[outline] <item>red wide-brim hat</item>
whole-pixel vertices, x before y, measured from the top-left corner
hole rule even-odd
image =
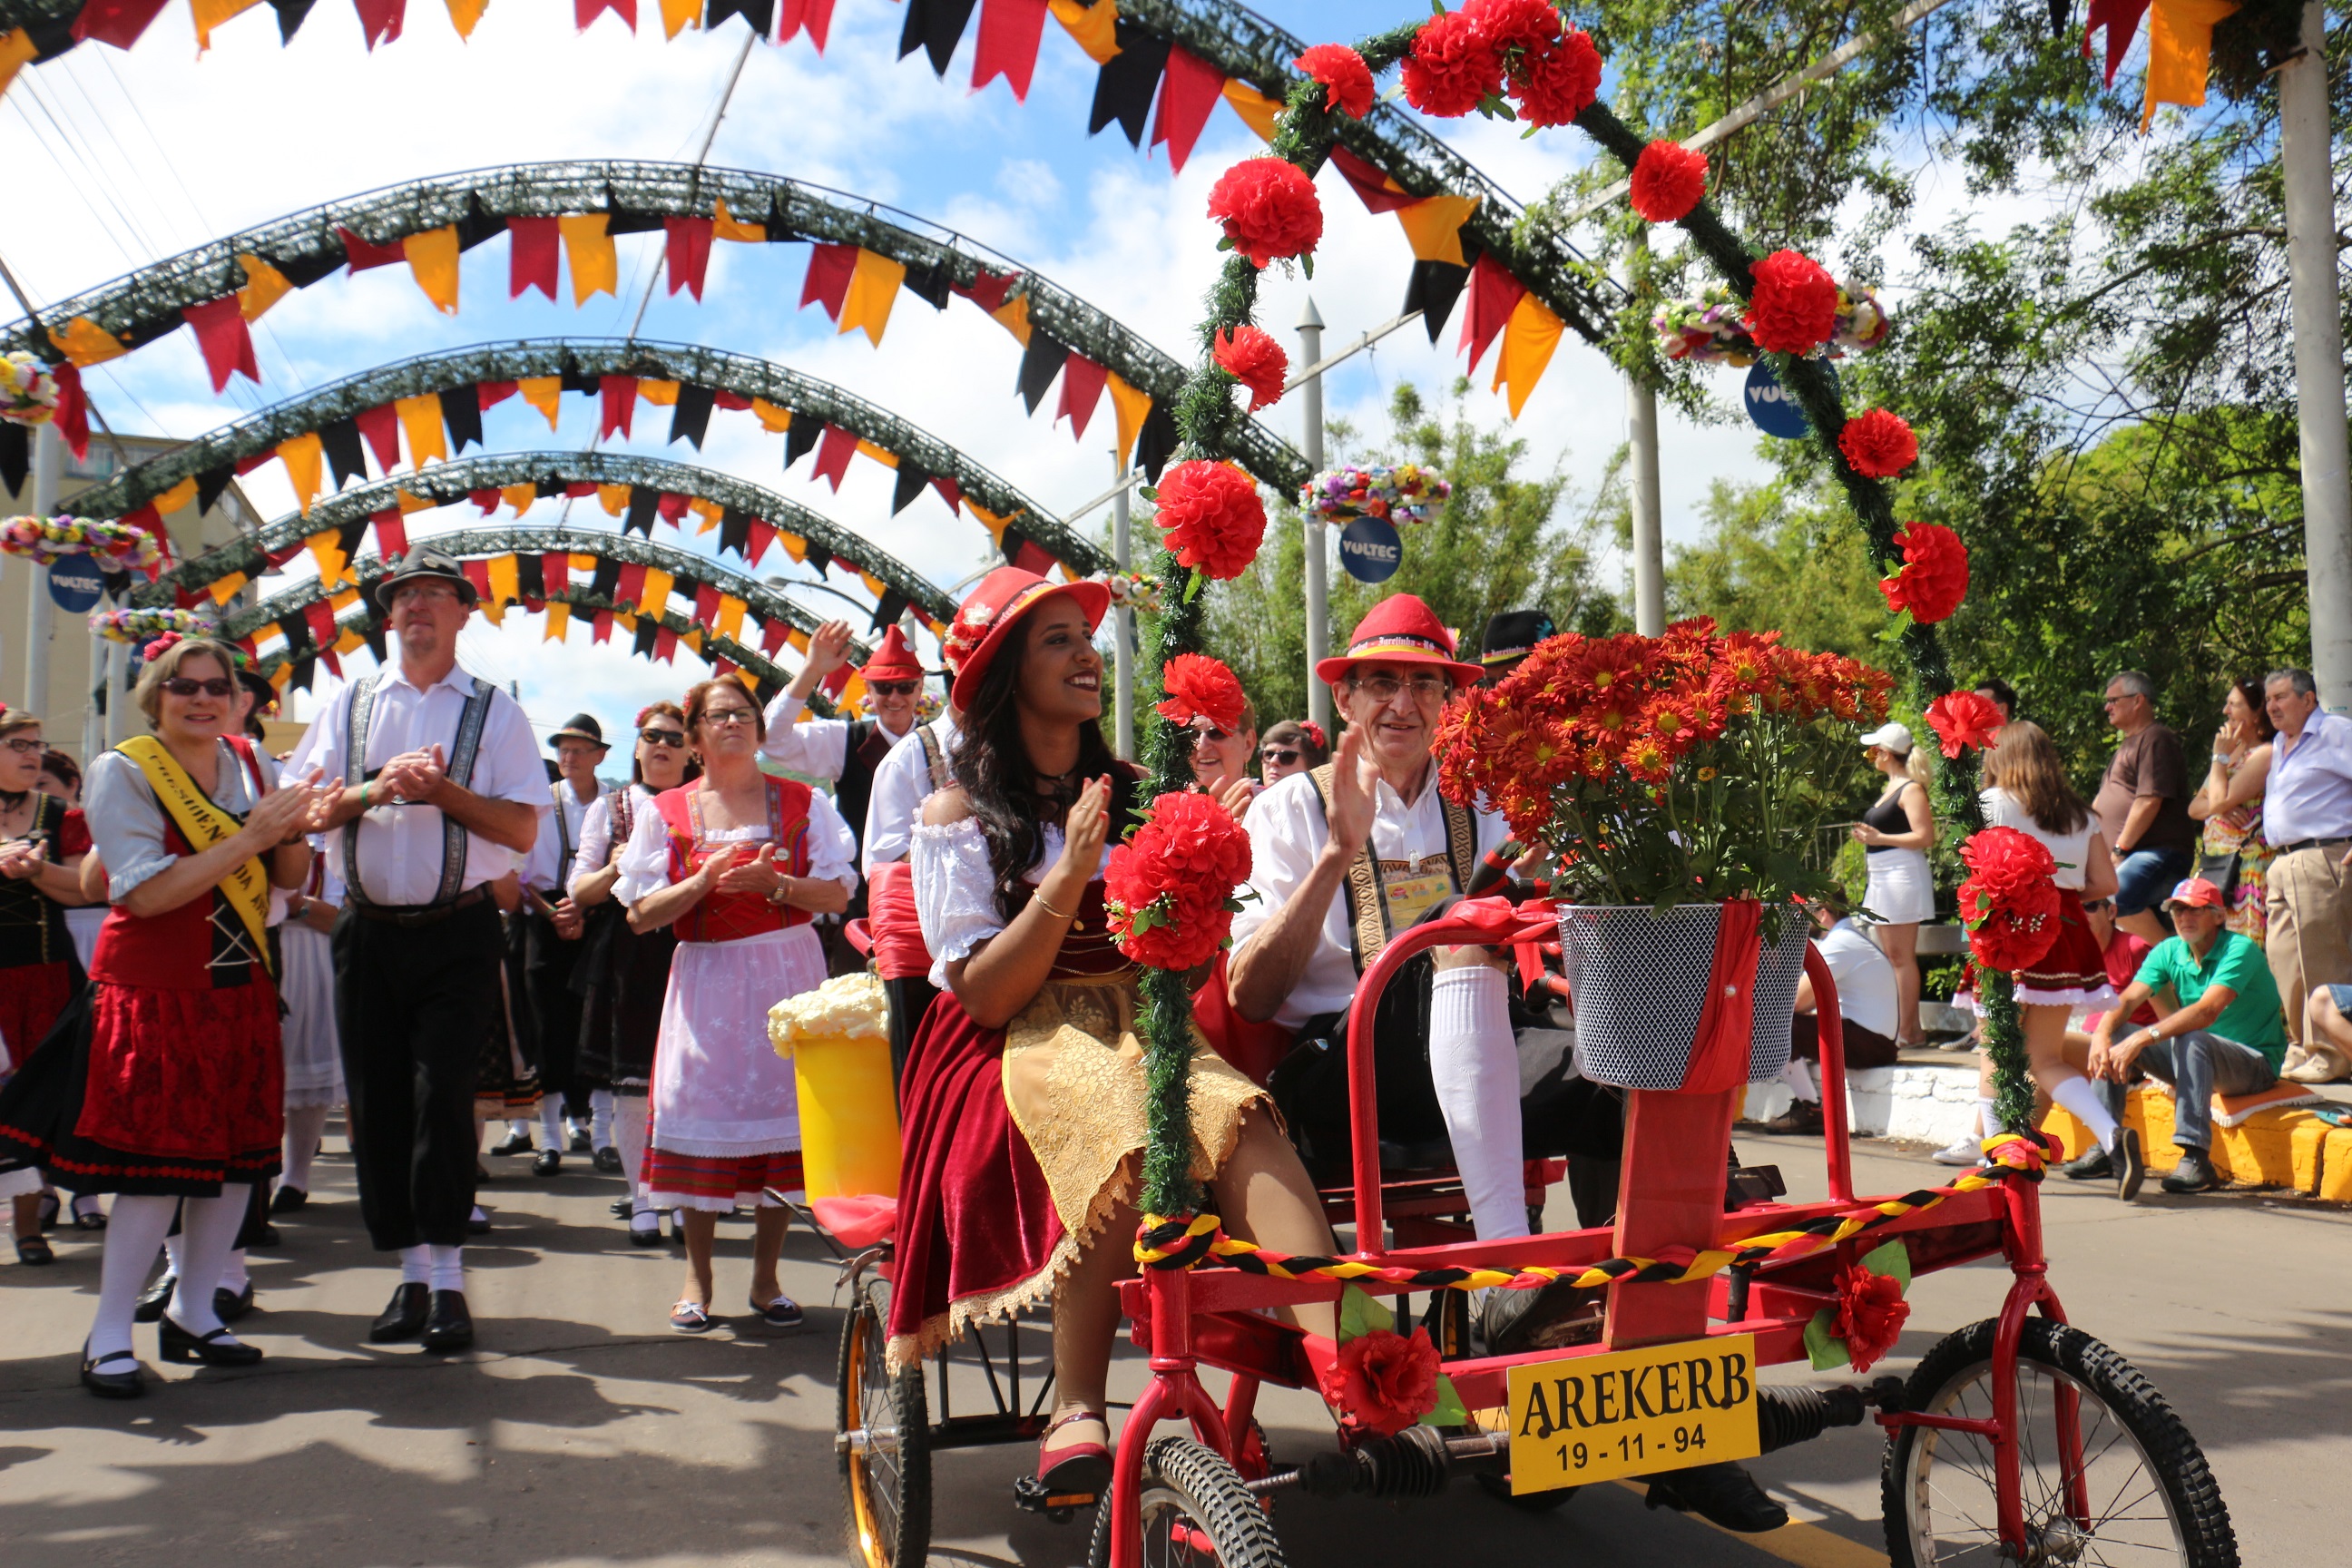
[[[1400,593],[1376,604],[1356,626],[1346,653],[1318,661],[1315,671],[1318,680],[1329,685],[1342,680],[1358,663],[1427,664],[1444,668],[1460,688],[1476,685],[1485,675],[1481,666],[1454,658],[1455,639],[1427,605],[1413,595]]]
[[[1076,600],[1086,617],[1090,634],[1098,627],[1109,605],[1109,590],[1105,584],[1089,580],[1059,584],[1017,567],[1004,566],[992,571],[963,601],[946,639],[956,669],[950,699],[960,710],[970,711],[994,658],[1013,626],[1050,597],[1065,594]]]

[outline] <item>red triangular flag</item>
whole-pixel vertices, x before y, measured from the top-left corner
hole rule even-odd
[[[159,14],[166,0],[88,0],[76,16],[70,30],[74,39],[95,39],[124,50],[130,49]]]
[[[614,593],[614,604],[635,605],[644,596],[646,567],[640,563],[622,565]]]
[[[354,422],[375,457],[382,473],[390,474],[400,463],[400,436],[396,411],[393,405],[385,405],[361,411],[354,416]]]
[[[714,625],[720,593],[714,584],[702,584],[698,585],[695,596],[694,617],[698,624],[707,626]]]
[[[1222,96],[1225,79],[1222,69],[1179,46],[1171,46],[1150,144],[1167,143],[1172,172],[1181,173],[1208,117]]]
[[[734,663],[723,657],[713,655],[711,661],[714,679],[723,679],[734,674],[738,668]]]
[[[630,437],[637,390],[636,377],[625,375],[605,375],[600,379],[601,409],[600,437],[608,437],[616,432],[625,437]]]
[[[376,536],[379,557],[388,562],[406,554],[409,547],[405,531],[404,518],[396,506],[371,514]]]
[[[748,395],[724,390],[714,390],[713,400],[715,408],[737,411],[750,410],[753,405],[753,400]]]
[[[562,552],[545,552],[541,558],[541,572],[542,584],[548,596],[551,598],[562,594],[569,587],[569,554]]]
[[[1108,374],[1108,368],[1074,351],[1067,355],[1063,367],[1060,402],[1055,416],[1056,421],[1066,416],[1072,419],[1074,438],[1083,439],[1085,430],[1100,399]]]
[[[54,422],[68,449],[78,458],[86,458],[90,433],[89,405],[79,368],[68,360],[49,368],[59,390]]]
[[[263,467],[270,462],[278,460],[278,455],[275,448],[271,447],[238,459],[234,466],[236,475],[240,478]]]
[[[370,51],[379,44],[395,40],[401,36],[406,0],[353,0]]]
[[[756,565],[767,549],[773,542],[776,531],[774,525],[765,520],[754,518],[751,521],[746,555],[749,564]]]
[[[1000,74],[1007,79],[1017,100],[1026,101],[1047,9],[1046,0],[983,0],[973,57],[972,89],[981,90]]]
[[[788,640],[790,626],[782,618],[770,618],[764,622],[761,644],[763,654],[772,658],[779,652]]]
[[[460,563],[463,574],[474,588],[480,603],[486,605],[492,605],[492,590],[486,560],[471,559]]]
[[[517,394],[520,384],[514,381],[490,381],[478,384],[477,389],[478,408],[486,411]]]
[[[835,668],[823,681],[821,687],[828,698],[838,699],[845,689],[853,672],[851,666],[846,662]]]
[[[605,643],[609,638],[614,626],[614,612],[608,609],[594,613],[593,623],[593,641],[599,644]]]
[[[677,634],[665,625],[656,630],[655,658],[665,663],[673,663],[677,641]]]
[[[509,280],[510,298],[519,298],[527,289],[537,288],[551,300],[555,300],[559,277],[560,237],[559,220],[556,216],[510,217],[507,225],[510,239]]]
[[[689,498],[681,493],[664,491],[656,503],[657,515],[664,521],[674,526],[680,523],[688,510]]]
[[[2150,0],[2090,0],[2086,16],[2082,53],[2086,59],[2091,54],[2091,34],[2104,28],[2106,34],[2104,85],[2112,89],[2118,68],[2126,57],[2137,32],[2141,18],[2147,9]]]
[[[337,639],[333,606],[324,599],[313,601],[304,607],[304,616],[315,642],[320,649],[331,649]]]
[[[835,0],[782,0],[782,16],[775,40],[779,44],[789,41],[804,27],[816,52],[823,54],[826,44]]]
[[[689,290],[698,302],[701,301],[715,225],[710,217],[665,217],[666,240],[665,247],[668,292],[674,296],[682,287]]]
[[[593,481],[581,480],[570,482],[565,485],[563,494],[567,499],[584,499],[597,493],[598,486]]]
[[[829,318],[838,322],[857,260],[858,246],[820,243],[814,245],[800,305],[803,308],[811,302],[822,303]]]
[[[1368,210],[1375,214],[1391,212],[1424,198],[1389,188],[1387,177],[1381,171],[1336,142],[1330,150],[1329,161],[1355,192]]]
[[[857,438],[854,433],[828,423],[819,441],[813,476],[828,479],[836,494],[852,456],[856,453]]]
[[[298,538],[279,547],[265,550],[265,558],[272,570],[280,569],[296,555],[301,553],[306,547],[304,540]]]
[[[183,307],[182,314],[195,334],[216,395],[225,390],[232,373],[240,373],[257,384],[259,380],[250,333],[237,296],[231,295],[198,305]]]
[[[936,476],[932,481],[932,486],[953,512],[960,510],[961,504],[960,484],[950,476]]]
[[[405,251],[398,243],[383,246],[373,245],[347,227],[338,226],[337,231],[342,240],[350,271],[354,273],[378,267],[405,263]]]
[[[1467,303],[1459,347],[1468,349],[1470,368],[1474,371],[1493,340],[1502,332],[1518,301],[1527,292],[1526,287],[1487,252],[1481,252],[1472,268],[1466,285]]]
[[[609,9],[623,19],[628,29],[634,32],[636,23],[635,0],[574,0],[576,27],[583,32],[601,12]]]
[[[467,497],[479,510],[484,517],[493,515],[502,503],[501,492],[496,488],[469,490]]]
[[[331,646],[321,645],[319,657],[332,676],[340,679],[344,676],[339,655]]]
[[[1019,274],[996,275],[983,268],[977,270],[972,283],[969,286],[950,285],[951,291],[972,300],[984,310],[992,313],[1003,306],[1011,289],[1019,279]]]

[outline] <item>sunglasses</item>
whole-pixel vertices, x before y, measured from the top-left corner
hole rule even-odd
[[[2103,913],[2111,911],[2113,908],[2112,900],[2104,899],[2085,902],[2083,906],[2086,913]]]
[[[687,737],[680,731],[648,728],[639,731],[639,741],[647,744],[675,748],[684,746]]]
[[[917,680],[899,680],[896,681],[871,681],[867,683],[867,691],[877,696],[891,697],[911,695],[919,689],[920,682]]]
[[[188,698],[202,694],[215,698],[228,698],[237,688],[237,683],[227,678],[217,678],[200,680],[193,678],[173,677],[161,683],[163,690],[174,697]]]
[[[1288,765],[1297,762],[1301,754],[1297,750],[1271,746],[1261,749],[1260,756],[1264,761],[1280,765]]]
[[[1233,732],[1223,728],[1203,723],[1192,727],[1195,743],[1205,742],[1213,743],[1221,743],[1230,738]]]

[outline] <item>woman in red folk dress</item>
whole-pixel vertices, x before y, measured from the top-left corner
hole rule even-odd
[[[1038,1479],[1055,1492],[1097,1489],[1109,1479],[1106,1373],[1119,1319],[1115,1283],[1136,1271],[1131,1254],[1145,1120],[1137,973],[1114,944],[1107,923],[1102,875],[1108,848],[1135,820],[1135,774],[1113,757],[1099,731],[1103,660],[1090,640],[1108,601],[1099,584],[1057,584],[1009,566],[992,573],[963,605],[948,640],[962,655],[952,700],[966,717],[954,753],[956,785],[929,797],[909,854],[918,910],[940,989],[910,1050],[901,1097],[905,1134],[888,1359],[902,1367],[955,1340],[966,1327],[1052,1299],[1057,1405],[1039,1453]],[[1286,1253],[1322,1253],[1333,1244],[1314,1189],[1265,1095],[1197,1037],[1190,1079],[1192,1176],[1211,1184],[1227,1231]],[[1330,1332],[1328,1308],[1300,1310],[1307,1327]]]
[[[165,637],[150,644],[135,698],[155,730],[98,758],[89,772],[84,806],[113,904],[96,949],[89,989],[55,1038],[0,1094],[0,1165],[47,1164],[76,1189],[118,1194],[106,1234],[98,1307],[80,1375],[94,1394],[130,1398],[144,1389],[131,1342],[136,1300],[182,1199],[185,1237],[179,1284],[160,1324],[164,1359],[243,1366],[262,1354],[231,1336],[214,1312],[215,1289],[247,1205],[249,1186],[279,1170],[283,1089],[278,1005],[265,932],[271,887],[300,887],[310,858],[301,833],[312,794],[306,786],[277,787],[276,769],[233,732],[236,687],[230,650],[214,640]]]
[[[689,1275],[670,1322],[680,1332],[705,1332],[711,1325],[713,1239],[718,1215],[731,1209],[739,1194],[790,1193],[803,1187],[794,1070],[770,1045],[766,1015],[773,1004],[823,984],[827,963],[812,916],[843,911],[856,885],[856,839],[825,795],[759,771],[764,719],[740,683],[725,678],[693,687],[684,705],[687,742],[704,772],[698,782],[663,792],[635,817],[614,889],[635,932],[672,927],[677,936],[653,1062],[651,1125],[643,1179],[654,1206],[684,1209]],[[777,1268],[791,1212],[762,1195],[757,1214],[751,1308],[770,1329],[797,1330],[803,1312],[781,1289]]]

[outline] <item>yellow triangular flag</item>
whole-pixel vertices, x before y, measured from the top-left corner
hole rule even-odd
[[[537,489],[534,483],[527,482],[500,488],[499,494],[502,502],[519,515],[528,510],[537,499]]]
[[[249,580],[246,574],[238,572],[230,574],[208,584],[208,591],[216,605],[226,605]]]
[[[899,460],[898,456],[867,440],[861,439],[856,442],[856,451],[890,468],[897,468]]]
[[[601,485],[597,485],[597,497],[602,507],[608,516],[618,517],[625,510],[630,498],[632,487],[626,484]]]
[[[541,413],[548,421],[551,430],[556,429],[559,423],[562,382],[559,376],[522,378],[518,384],[520,392],[525,402]]]
[[[239,254],[237,259],[247,279],[247,287],[240,292],[240,312],[247,322],[257,320],[292,289],[291,283],[266,259],[252,254]]]
[[[568,635],[569,604],[560,600],[549,602],[546,607],[543,640],[564,641]]]
[[[752,400],[752,411],[768,433],[782,433],[790,427],[793,416],[791,412],[756,395]]]
[[[436,509],[442,504],[439,500],[418,496],[403,489],[395,489],[395,500],[399,510],[404,516],[423,510]]]
[[[316,433],[304,433],[280,443],[275,450],[285,466],[289,479],[297,495],[299,510],[305,515],[321,489],[323,451],[320,438]]]
[[[471,34],[487,10],[488,0],[446,0],[447,10],[454,28],[461,38],[469,40]]]
[[[839,319],[837,333],[845,333],[854,328],[863,328],[873,345],[879,346],[898,292],[906,274],[906,266],[884,255],[860,247]]]
[[[459,253],[458,235],[454,225],[403,237],[402,247],[417,284],[443,314],[455,314],[458,311]]]
[[[355,629],[347,626],[341,628],[335,646],[335,650],[339,656],[352,653],[364,645],[366,639]]]
[[[640,379],[637,383],[637,395],[646,402],[664,406],[675,406],[679,390],[679,383],[673,380],[655,380]]]
[[[1223,96],[1237,113],[1263,141],[1271,142],[1276,134],[1277,118],[1286,107],[1281,100],[1269,97],[1238,78],[1228,78],[1223,86]]]
[[[597,213],[560,216],[557,221],[571,270],[575,304],[583,304],[596,292],[616,293],[617,262],[614,241],[608,231],[608,215]]]
[[[780,529],[776,534],[776,540],[796,563],[805,563],[806,546],[804,538],[797,534]]]
[[[257,4],[261,0],[190,0],[200,56],[211,47],[211,30]]]
[[[329,529],[306,536],[304,542],[316,562],[321,582],[330,585],[354,580],[349,567],[348,559],[339,543],[339,530]]]
[[[159,515],[167,518],[191,504],[196,498],[198,487],[195,478],[190,477],[182,479],[155,497],[152,502]],[[308,437],[315,442],[317,437]]]
[[[2236,0],[2153,0],[2148,21],[2148,58],[2141,130],[2145,134],[2159,103],[2196,108],[2205,103],[2213,28],[2240,7]]]
[[[51,342],[75,365],[85,368],[110,360],[129,352],[126,344],[86,316],[79,316],[70,321],[62,332],[51,328],[48,333]]]
[[[1050,0],[1050,9],[1055,18],[1097,66],[1106,64],[1121,52],[1115,37],[1118,12],[1116,0],[1095,0],[1091,5],[1083,0]]]
[[[678,641],[698,654],[702,652],[703,639],[703,630],[698,627],[693,627],[679,635]]]
[[[359,593],[357,586],[348,586],[331,595],[329,602],[331,607],[339,612],[359,602]],[[356,577],[351,577],[350,582],[356,585]]]
[[[761,242],[765,240],[764,225],[741,223],[733,218],[723,197],[717,199],[713,235],[714,238],[740,242]]]
[[[593,577],[598,563],[598,559],[594,554],[575,552],[568,555],[567,564],[571,577],[583,582]]]
[[[966,509],[987,528],[997,546],[1001,550],[1003,531],[1011,521],[1008,517],[998,516],[975,504],[968,496],[964,498]]]
[[[1507,387],[1508,407],[1516,420],[1559,345],[1563,328],[1562,321],[1531,292],[1522,295],[1507,323],[1500,350],[1496,360],[1493,387]]]
[[[719,600],[714,619],[714,628],[719,636],[740,642],[742,623],[747,608],[746,601],[722,593]]]
[[[1396,209],[1396,214],[1417,259],[1466,265],[1460,241],[1460,229],[1478,205],[1481,198],[1475,195],[1435,195]]]
[[[719,502],[704,498],[695,498],[688,501],[688,510],[702,520],[697,533],[706,533],[720,525],[724,517],[724,509]]]
[[[0,36],[0,94],[4,94],[18,70],[36,58],[40,48],[26,29],[18,27]]]
[[[1115,372],[1107,374],[1107,384],[1114,405],[1117,432],[1117,461],[1119,471],[1124,473],[1139,431],[1152,406],[1152,399],[1150,395],[1131,385]]]
[[[1025,348],[1031,336],[1027,296],[1024,294],[1007,302],[989,313],[1001,324]]]
[[[421,469],[428,460],[444,460],[448,457],[439,394],[431,393],[394,399],[394,411],[407,439],[409,462],[414,469]]]
[[[650,566],[646,573],[643,597],[637,602],[641,612],[658,614],[667,610],[669,594],[675,580],[672,573]]]
[[[519,563],[516,555],[510,552],[490,558],[486,563],[491,600],[501,605],[519,601]]]

